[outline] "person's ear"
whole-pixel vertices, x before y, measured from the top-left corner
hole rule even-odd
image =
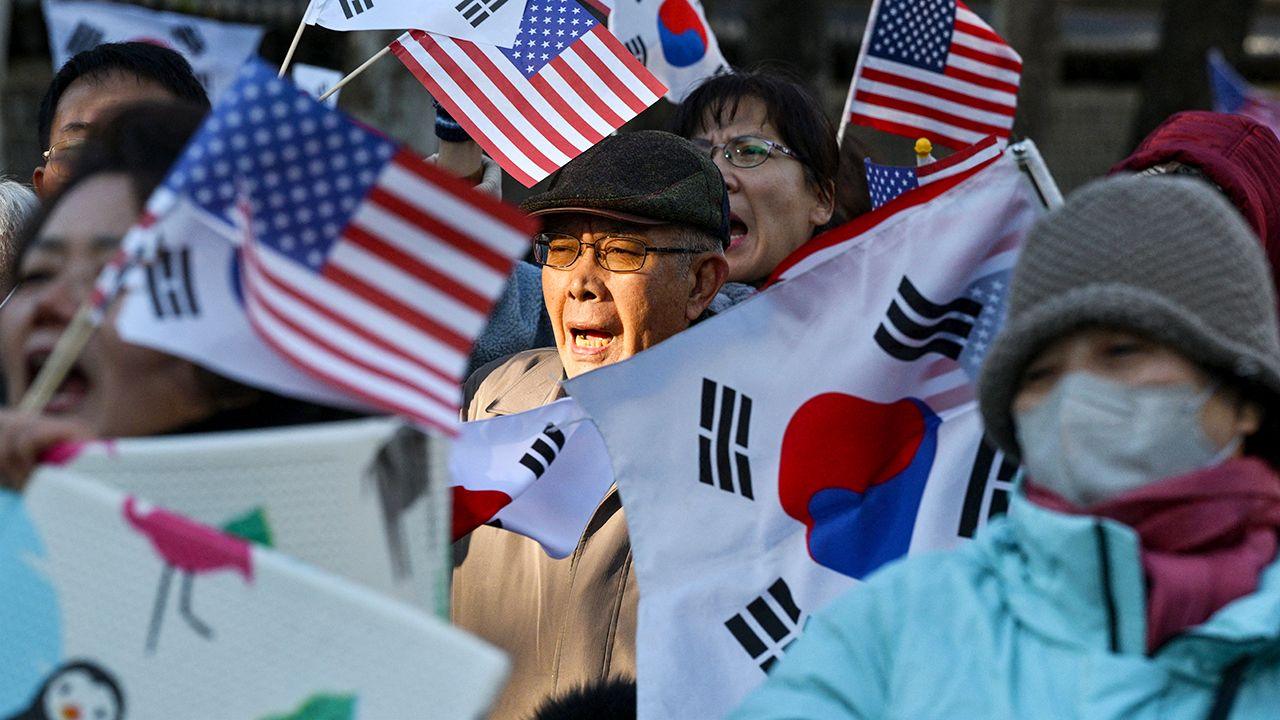
[[[37,196],[43,201],[44,197],[43,180],[44,180],[45,168],[44,166],[38,166],[33,170],[32,179],[32,185]]]
[[[1237,407],[1235,425],[1237,437],[1247,437],[1257,432],[1261,428],[1265,413],[1264,409],[1257,403],[1242,400]]]
[[[835,210],[835,181],[827,181],[818,192],[814,193],[814,204],[810,212],[809,221],[814,227],[821,227],[831,220]]]
[[[687,320],[691,323],[703,314],[721,288],[728,276],[728,264],[721,252],[710,252],[695,257],[690,266],[690,272],[692,280],[686,310]]]

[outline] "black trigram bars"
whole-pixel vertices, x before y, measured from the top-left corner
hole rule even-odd
[[[704,378],[702,388],[699,442],[699,481],[752,500],[753,494],[749,459],[746,453],[749,446],[749,431],[753,400],[748,396]]]
[[[198,55],[203,53],[206,49],[206,44],[204,38],[196,27],[189,25],[182,25],[171,30],[171,34],[176,40],[182,44],[192,53]]]
[[[174,319],[199,315],[200,309],[194,285],[189,247],[183,247],[176,251],[161,247],[154,261],[145,265],[147,289],[156,319]]]
[[[340,0],[340,4],[347,19],[351,18],[373,8],[374,5],[373,0]]]
[[[462,0],[455,5],[455,9],[470,23],[472,27],[477,27],[506,4],[508,0]]]
[[[647,48],[646,44],[641,36],[638,35],[625,42],[626,49],[633,54],[639,62],[647,67]]]
[[[68,39],[65,49],[70,56],[93,48],[102,43],[105,36],[104,32],[100,29],[85,22],[80,22],[76,26]]]
[[[537,438],[528,452],[518,462],[533,472],[535,478],[540,478],[548,469],[563,448],[566,440],[562,431],[552,424],[548,424],[541,435]]]
[[[996,449],[984,437],[978,448],[965,495],[958,531],[961,537],[972,538],[980,525],[994,517],[1004,514],[1008,507],[1010,495],[1013,491],[1019,467],[1007,459],[1003,452]]]
[[[752,659],[757,661],[762,671],[767,672],[798,636],[801,629],[801,612],[794,600],[789,587],[782,579],[778,579],[769,588],[767,592],[749,603],[744,611],[736,614],[725,622],[725,626]]]
[[[973,322],[981,313],[983,305],[967,297],[962,297],[942,305],[930,301],[904,276],[898,288],[898,297],[892,301],[884,321],[876,330],[874,339],[883,350],[894,358],[908,362],[915,361],[930,353],[943,355],[954,360],[959,358],[963,349],[963,343],[973,329]],[[915,321],[903,308],[904,304],[926,322]]]

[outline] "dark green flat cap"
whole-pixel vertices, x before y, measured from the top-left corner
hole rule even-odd
[[[608,136],[557,171],[547,190],[524,201],[520,207],[529,214],[580,213],[597,215],[640,224],[681,224],[700,229],[719,239],[727,249],[729,242],[729,209],[727,192],[720,172],[705,152],[700,151],[684,138],[666,132],[647,130]]]

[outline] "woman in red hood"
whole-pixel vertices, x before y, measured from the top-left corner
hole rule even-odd
[[[1237,208],[1261,240],[1275,283],[1280,287],[1280,140],[1271,128],[1245,116],[1203,111],[1185,111],[1171,116],[1146,137],[1130,156],[1112,168],[1111,173],[1132,172],[1147,174],[1177,173],[1199,176],[1216,186]]]

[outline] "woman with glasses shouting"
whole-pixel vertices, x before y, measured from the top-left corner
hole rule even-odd
[[[694,90],[679,107],[671,129],[708,153],[721,171],[729,193],[731,244],[726,254],[731,282],[758,285],[766,281],[776,266],[830,220],[834,212],[838,158],[835,129],[814,98],[796,82],[765,72],[741,72],[713,77]]]

